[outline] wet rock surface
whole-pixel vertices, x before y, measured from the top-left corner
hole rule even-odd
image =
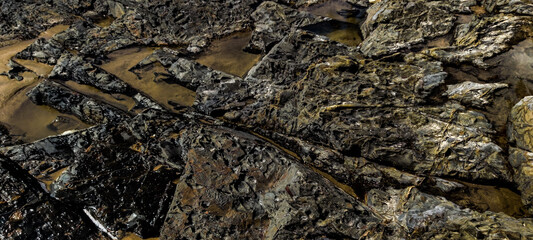
[[[529,1],[488,0],[420,1],[389,0],[373,1],[188,1],[177,0],[143,1],[118,0],[64,1],[29,1],[0,2],[0,84],[0,119],[12,119],[0,123],[0,239],[297,239],[533,239],[533,171],[533,145],[531,138],[533,95],[533,3]],[[55,118],[38,123],[57,135],[25,142],[11,115],[24,116],[39,109]],[[19,98],[24,104],[13,104]]]

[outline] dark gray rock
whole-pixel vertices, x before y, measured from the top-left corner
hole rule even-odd
[[[36,104],[41,105],[47,105],[56,109],[61,112],[71,114],[77,117],[83,121],[90,124],[106,123],[111,122],[116,122],[129,117],[127,114],[120,110],[111,106],[66,88],[55,82],[47,80],[40,83],[27,94],[30,99]]]
[[[133,91],[130,86],[115,76],[106,72],[98,67],[86,61],[80,56],[76,56],[70,53],[66,52],[60,58],[49,76],[51,78],[56,78],[75,81],[79,83],[93,86],[105,92],[114,93],[130,93]]]

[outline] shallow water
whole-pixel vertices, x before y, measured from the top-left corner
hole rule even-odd
[[[172,110],[176,105],[187,106],[192,106],[195,99],[195,92],[177,84],[170,84],[161,79],[168,73],[162,65],[158,63],[147,66],[140,69],[136,69],[136,73],[128,71],[146,57],[153,53],[154,48],[130,48],[116,51],[108,55],[110,61],[101,65],[101,68],[118,77],[136,89],[144,93],[162,105]]]
[[[47,76],[52,69],[52,66],[39,63],[35,61],[15,59],[15,61],[34,72],[28,72],[20,73],[24,80],[20,81],[3,76],[0,76],[0,122],[5,125],[16,140],[21,140],[27,142],[38,140],[48,136],[60,134],[66,130],[82,129],[89,126],[75,117],[66,114],[62,114],[56,110],[46,106],[39,106],[31,102],[26,95],[29,90],[40,82],[42,78],[39,76]],[[8,63],[14,56],[36,40],[32,40],[22,41],[6,47],[0,48],[0,72],[5,72],[9,70]],[[42,33],[39,37],[50,38],[54,35],[68,28],[66,25],[58,25]]]
[[[328,17],[334,20],[316,24],[303,28],[318,34],[326,36],[332,40],[340,42],[350,46],[358,46],[362,41],[362,36],[359,25],[362,17],[361,10],[355,8],[350,4],[344,1],[338,0],[332,0],[321,4],[317,4],[301,9],[302,10],[307,11],[315,15]]]
[[[109,26],[113,23],[115,19],[111,16],[107,16],[107,17],[102,18],[96,21],[95,24],[100,27],[104,28]]]
[[[218,40],[213,41],[209,49],[198,57],[197,62],[213,69],[225,72],[236,76],[243,77],[260,59],[261,55],[248,53],[243,51],[244,47],[247,45],[251,38],[251,32],[239,32]]]
[[[100,101],[108,104],[122,110],[126,112],[130,111],[135,105],[135,100],[132,98],[123,94],[110,94],[104,93],[98,89],[92,86],[82,84],[72,81],[67,81],[62,83],[69,88],[84,95]]]

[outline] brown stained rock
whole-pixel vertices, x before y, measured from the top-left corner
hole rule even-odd
[[[365,38],[361,46],[361,51],[367,56],[372,57],[376,57],[392,53],[429,39],[444,35],[451,31],[454,24],[455,18],[451,11],[452,7],[450,3],[443,1],[395,1],[386,0],[373,4],[368,10],[368,15],[362,26],[362,32]]]
[[[222,112],[236,112],[230,120],[242,124],[297,137],[319,144],[325,145],[350,156],[361,156],[373,161],[411,171],[439,176],[451,176],[472,179],[510,179],[501,148],[491,141],[491,125],[481,113],[467,110],[461,105],[448,103],[441,106],[430,107],[418,106],[427,101],[432,92],[439,89],[447,75],[443,70],[440,63],[416,55],[406,57],[407,62],[358,61],[357,56],[346,47],[332,44],[317,36],[306,32],[294,32],[277,45],[248,75],[243,81],[237,81],[242,88],[225,93],[221,83],[199,88],[196,106],[200,111],[213,115]],[[306,63],[302,63],[301,59],[306,59]]]
[[[518,147],[524,150],[529,151],[533,151],[533,137],[532,133],[533,119],[533,96],[528,96],[519,101],[513,108],[510,115],[509,120],[511,123],[509,130],[509,135],[510,141],[514,141]]]
[[[500,239],[505,238],[528,239],[533,237],[533,222],[529,219],[516,219],[504,214],[490,212],[480,213],[467,209],[463,209],[441,197],[437,197],[420,192],[417,188],[410,187],[404,189],[372,190],[367,197],[367,204],[378,212],[392,221],[396,222],[407,231],[410,239]]]
[[[180,179],[171,208],[167,216],[166,223],[161,232],[162,239],[188,238],[249,238],[282,239],[298,237],[305,238],[314,238],[318,237],[337,238],[384,237],[386,226],[379,217],[350,195],[337,188],[330,182],[317,173],[299,163],[283,152],[253,136],[227,129],[206,127],[192,127],[181,133],[179,142],[183,142],[187,148],[185,172]],[[206,133],[198,139],[197,132]],[[396,229],[398,234],[402,234],[400,229]]]

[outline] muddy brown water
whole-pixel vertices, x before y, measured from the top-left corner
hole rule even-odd
[[[238,32],[221,39],[213,41],[212,43],[206,52],[201,54],[196,60],[200,64],[207,66],[213,69],[225,72],[239,77],[243,77],[260,59],[261,55],[244,52],[243,50],[250,40],[252,32],[248,31],[246,32]]]
[[[104,28],[109,26],[113,23],[115,19],[111,16],[107,16],[97,20],[95,23],[98,26]]]
[[[84,95],[100,101],[108,104],[113,106],[126,112],[132,110],[136,103],[134,99],[126,95],[122,94],[107,94],[92,86],[82,84],[72,81],[67,81],[62,83],[69,88]]]
[[[161,79],[168,73],[164,67],[158,63],[153,64],[142,68],[136,73],[129,71],[142,60],[154,52],[155,48],[144,47],[140,48],[131,48],[116,51],[108,55],[109,61],[101,65],[101,68],[110,73],[113,74],[136,89],[144,93],[162,105],[169,109],[174,109],[173,102],[182,106],[192,106],[195,99],[195,92],[177,84],[170,84]]]
[[[89,126],[73,116],[60,113],[56,110],[46,106],[40,106],[33,104],[25,94],[42,80],[41,76],[45,76],[49,74],[52,69],[52,66],[28,60],[12,59],[33,72],[20,73],[24,80],[20,81],[10,79],[6,76],[0,76],[0,122],[5,125],[13,136],[15,140],[20,140],[26,142],[31,142],[48,136],[60,134],[68,130],[83,129]],[[37,39],[21,41],[5,47],[0,48],[0,72],[5,72],[9,70],[8,63],[17,53],[23,50]],[[39,38],[50,38],[56,34],[68,28],[68,25],[57,25],[40,34]]]
[[[315,15],[328,17],[334,20],[325,22],[324,22],[305,27],[303,29],[317,33],[317,34],[326,36],[332,40],[343,43],[349,46],[358,46],[362,41],[362,34],[360,30],[361,17],[358,11],[364,11],[355,8],[354,6],[344,1],[338,0],[333,0],[318,4],[312,5],[301,9],[301,10],[310,12]]]

